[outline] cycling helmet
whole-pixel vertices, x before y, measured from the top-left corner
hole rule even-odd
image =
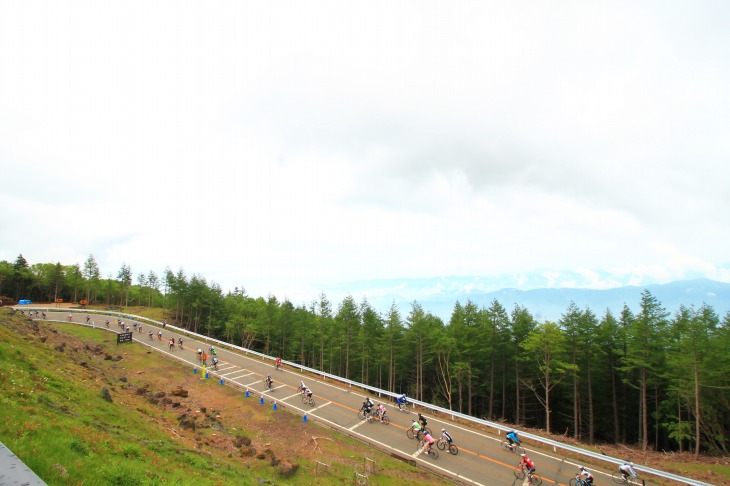
[[[633,466],[633,464],[630,460],[628,463],[629,466]]]
[[[267,374],[267,378],[271,378],[271,377],[270,373],[268,376]]]
[[[584,466],[580,466],[580,470],[583,471],[587,470],[586,469]]]
[[[443,428],[440,430],[443,432],[445,432],[445,429]]]
[[[520,456],[522,457],[526,457],[526,454],[525,453],[521,453]]]

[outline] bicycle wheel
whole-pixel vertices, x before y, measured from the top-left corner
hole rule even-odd
[[[406,430],[406,434],[409,439],[414,439],[415,435],[416,436],[412,428],[410,428]]]
[[[425,433],[429,435],[433,435],[433,434],[430,428],[426,427],[425,428],[421,430],[426,432]]]
[[[618,473],[614,472],[613,474],[612,472],[612,478],[615,483],[621,484],[625,484],[629,482],[630,481],[626,480],[622,473]]]
[[[303,404],[307,404],[308,402],[308,397],[304,395],[302,395],[302,402]]]
[[[525,478],[525,473],[523,468],[519,467],[518,467],[514,469],[513,468],[513,473],[516,478],[521,480]]]
[[[509,443],[506,441],[502,441],[501,444],[500,443],[502,449],[508,452],[513,452],[512,448],[510,448]]]
[[[367,419],[367,420],[369,423],[373,423],[374,421],[374,416],[372,414],[368,414]]]
[[[385,424],[385,425],[389,425],[390,423],[390,418],[388,416],[384,416],[381,418],[381,422]]]
[[[315,404],[315,402],[313,398],[309,398],[309,402],[310,406],[314,406]]]
[[[445,441],[441,440],[438,440],[436,444],[439,450],[445,450],[446,446],[446,445]]]
[[[429,457],[430,455],[433,459],[437,459],[439,454],[438,455],[438,451],[434,448],[432,446],[429,450]]]
[[[538,486],[542,484],[542,478],[538,475],[534,473],[530,476],[530,484],[532,484]]]
[[[571,478],[569,481],[569,486],[576,486],[576,480],[575,478]]]
[[[449,452],[453,455],[457,455],[459,451],[457,446],[453,444],[452,443],[449,447]]]
[[[365,415],[363,411],[364,410],[359,410],[357,415],[360,420],[364,420],[365,419]]]

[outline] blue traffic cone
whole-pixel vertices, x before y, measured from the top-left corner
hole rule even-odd
[[[277,410],[277,403],[278,402],[274,401],[273,406],[273,410]]]
[[[305,423],[308,421],[307,415],[305,413],[303,416],[302,422]]]
[[[208,379],[209,378],[209,374],[207,371],[205,374],[205,379]]]
[[[245,393],[245,397],[248,398],[249,396],[249,390],[247,389]]]
[[[194,374],[197,374],[197,368],[194,368],[193,371]]]
[[[259,401],[260,404],[264,404],[264,399],[262,396],[260,399],[260,403]]]
[[[220,385],[224,385],[224,380],[221,378],[219,382]]]

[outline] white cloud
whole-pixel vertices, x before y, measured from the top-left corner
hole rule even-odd
[[[572,2],[567,4],[399,2],[276,4],[260,2],[64,2],[9,2],[0,4],[0,167],[6,181],[0,204],[15,220],[0,229],[0,258],[75,263],[94,252],[105,273],[115,273],[124,260],[136,271],[184,268],[230,288],[244,286],[252,293],[316,296],[320,290],[337,282],[384,278],[450,275],[526,275],[547,270],[552,285],[591,285],[597,288],[632,282],[643,284],[699,275],[729,282],[725,244],[730,238],[727,189],[730,120],[726,114],[730,36],[722,20],[730,13],[724,4],[670,5]]]

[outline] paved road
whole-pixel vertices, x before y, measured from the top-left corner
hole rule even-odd
[[[289,369],[275,370],[271,363],[258,357],[218,348],[218,371],[207,368],[209,379],[237,385],[244,394],[247,389],[251,399],[258,401],[263,397],[268,407],[277,402],[277,408],[286,408],[307,418],[327,424],[342,432],[362,440],[390,454],[415,463],[464,484],[487,485],[520,485],[524,483],[515,478],[513,470],[520,459],[518,455],[502,450],[499,445],[503,438],[452,422],[446,418],[425,414],[436,439],[440,436],[441,428],[447,428],[460,452],[455,456],[441,450],[437,459],[417,453],[417,440],[408,439],[405,432],[417,414],[401,412],[388,404],[388,413],[392,424],[371,423],[358,419],[357,413],[366,395],[361,391]],[[134,332],[134,339],[142,344],[154,347],[161,353],[182,361],[202,373],[196,352],[198,348],[208,351],[208,343],[191,339],[169,327],[165,329],[142,323],[143,332]],[[546,484],[566,485],[575,475],[580,464],[550,451],[541,450],[525,444],[529,456],[535,461],[538,473]],[[302,380],[314,392],[315,406],[304,405],[296,388]],[[609,472],[588,466],[596,477],[596,483],[612,483]],[[48,319],[63,322],[68,320],[69,311],[48,313]],[[105,328],[105,317],[88,313],[92,325]],[[176,340],[182,336],[184,341],[183,350],[176,346],[172,352],[167,344],[171,336]],[[74,323],[85,324],[87,314],[75,310],[71,315]],[[274,381],[274,388],[267,392],[264,381],[267,374],[271,374]],[[110,321],[110,329],[116,332],[120,331],[114,316]],[[148,336],[149,330],[153,330],[154,336],[151,341]],[[157,338],[158,330],[163,332],[162,341]],[[133,330],[134,321],[125,321]],[[378,398],[373,396],[374,403],[379,403]]]

